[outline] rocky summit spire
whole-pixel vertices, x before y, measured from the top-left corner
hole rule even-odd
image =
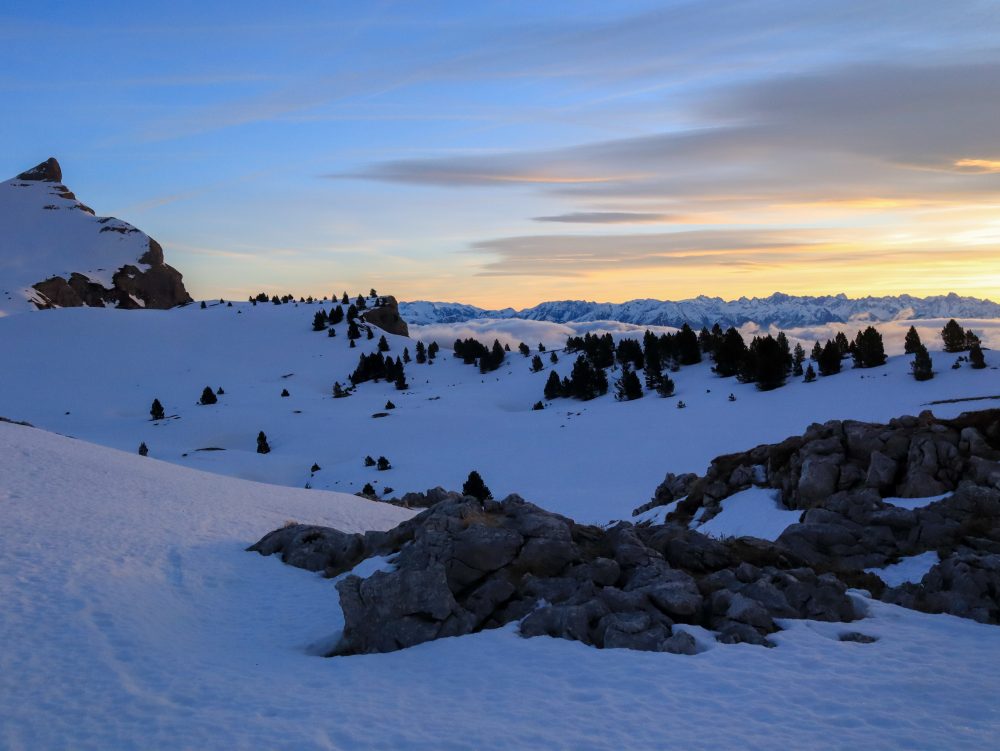
[[[58,183],[62,181],[61,167],[55,158],[51,157],[33,168],[19,174],[16,179],[26,181],[54,182]]]

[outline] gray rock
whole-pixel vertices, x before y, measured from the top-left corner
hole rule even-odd
[[[864,482],[868,487],[884,491],[893,487],[898,467],[896,461],[879,451],[875,451],[871,455],[868,471]]]

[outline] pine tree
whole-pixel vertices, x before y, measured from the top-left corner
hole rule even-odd
[[[966,329],[965,334],[965,349],[970,351],[973,346],[981,344],[979,337],[970,329]]]
[[[163,406],[157,398],[154,398],[150,409],[150,413],[152,420],[160,420],[165,418],[165,412]]]
[[[797,343],[793,351],[793,375],[800,378],[803,374],[803,365],[806,355],[801,343]]]
[[[489,500],[493,498],[492,494],[477,471],[472,471],[463,485],[462,490],[463,495],[474,497],[480,501]]]
[[[426,362],[427,358],[426,349],[423,342],[418,341],[415,346],[415,359],[418,364],[422,364]]]
[[[260,431],[257,437],[257,445],[256,452],[260,454],[267,454],[271,450],[264,432]]]
[[[353,340],[358,339],[362,336],[355,320],[351,319],[349,323],[347,335],[349,339],[353,344]]]
[[[656,387],[657,392],[660,396],[665,398],[673,395],[675,387],[673,380],[668,376],[664,374]]]
[[[926,348],[921,344],[914,353],[914,359],[911,364],[911,367],[914,378],[918,381],[925,381],[933,378],[933,367],[932,360]]]
[[[358,310],[364,310],[367,306],[366,301],[363,295],[359,294],[355,302],[355,304]]]
[[[355,340],[351,339],[349,339],[349,347],[351,348],[355,348],[356,346]]]
[[[562,384],[558,374],[554,369],[550,374],[544,388],[544,398],[549,401],[561,397],[563,394]]]
[[[349,306],[346,313],[346,318],[349,322],[352,321],[358,317],[358,309],[356,305],[352,303]]]
[[[366,329],[367,335],[367,339],[370,340],[374,339],[373,329],[369,326],[367,326]]]
[[[314,463],[311,467],[310,469],[310,473],[313,474],[321,470],[321,467],[317,464],[319,463]]]
[[[289,391],[285,388],[284,388],[279,396],[284,397],[289,397],[290,395]]]
[[[376,491],[370,482],[369,482],[364,485],[362,489],[361,494],[366,497],[373,498],[377,497]]]
[[[555,364],[559,362],[559,359],[557,354],[554,350],[550,355],[549,359],[552,364]]]
[[[335,382],[332,392],[334,398],[343,398],[349,396],[349,392],[345,391],[339,382]]]
[[[335,305],[331,310],[329,318],[330,324],[335,325],[341,323],[344,319],[344,311],[342,305]]]
[[[369,455],[364,458],[364,466],[367,467],[375,466],[376,462],[375,462],[374,458]]]
[[[818,361],[819,371],[820,375],[827,376],[839,373],[841,369],[842,350],[836,341],[828,341],[822,351]]]
[[[834,341],[839,350],[841,358],[845,357],[851,352],[851,345],[844,332],[841,331],[836,334]]]
[[[402,358],[404,363],[411,363],[411,357],[409,352],[408,347],[404,347],[403,354]]]
[[[922,344],[919,335],[914,326],[911,325],[907,332],[905,337],[904,352],[906,354],[915,354],[917,350]]]
[[[334,327],[330,327],[327,331],[328,331],[328,338],[331,338],[336,337],[336,330]]]
[[[532,410],[534,411],[544,410],[544,405],[542,401],[538,401],[533,405]]]
[[[347,305],[350,301],[348,295],[346,291],[344,291],[342,295],[341,302],[343,305]]]
[[[616,392],[614,397],[619,401],[630,401],[643,397],[642,385],[634,371],[632,371],[627,364],[623,366],[622,374],[615,385]]]
[[[759,391],[765,391],[772,390],[784,385],[788,370],[789,354],[774,337],[767,335],[763,337],[754,337],[741,370],[741,380],[745,382],[755,382]]]
[[[409,388],[409,384],[407,382],[404,371],[400,368],[394,382],[396,390],[403,391]]]
[[[530,368],[531,372],[540,372],[544,367],[540,356],[536,354],[532,357],[531,364]]]
[[[814,362],[818,363],[823,351],[823,347],[817,339],[811,351],[810,357]]]
[[[729,377],[737,374],[748,352],[745,342],[739,332],[734,328],[730,326],[716,346],[714,351],[715,371],[720,377]]]
[[[434,360],[439,350],[439,346],[436,341],[433,341],[428,347],[427,351],[428,359],[432,361]]]
[[[395,409],[397,407],[396,406],[391,400],[387,400],[385,404],[384,409],[389,410]]]
[[[783,331],[779,331],[778,335],[775,337],[780,353],[782,362],[785,368],[786,374],[793,370],[794,360],[787,337]]]
[[[138,449],[138,454],[144,457],[148,455],[148,448],[145,442],[141,442]]]
[[[384,456],[379,456],[376,463],[376,467],[378,471],[385,471],[391,469],[391,465],[388,459]]]
[[[541,352],[545,352],[546,348],[544,344],[540,342],[539,341],[538,347],[538,351]]]
[[[966,339],[965,332],[955,319],[951,319],[943,328],[941,334],[945,352],[960,352],[966,350]]]
[[[215,394],[209,386],[206,386],[203,390],[199,402],[202,405],[211,405],[217,403],[218,400]]]
[[[695,364],[701,361],[701,350],[698,339],[698,335],[693,331],[689,325],[685,322],[676,336],[678,349],[678,360],[683,365],[688,365]]]
[[[854,342],[853,358],[855,367],[866,368],[877,367],[885,364],[886,358],[881,334],[873,327],[869,326],[863,331],[858,332]]]
[[[327,316],[321,309],[314,314],[312,329],[314,331],[323,331],[326,327]]]
[[[980,344],[977,342],[971,346],[969,354],[970,365],[972,369],[982,369],[986,368],[986,363]]]
[[[816,380],[816,374],[811,363],[809,363],[805,371],[804,380],[805,383],[810,383]]]
[[[381,335],[378,341],[377,346],[378,351],[383,352],[388,352],[390,348],[385,336]]]
[[[518,346],[518,350],[524,357],[528,357],[530,351],[528,346],[524,342],[520,342]]]

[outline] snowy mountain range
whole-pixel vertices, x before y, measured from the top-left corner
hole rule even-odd
[[[154,239],[132,225],[113,217],[99,217],[62,183],[62,172],[58,161],[50,159],[0,184],[0,315],[39,308],[74,307],[168,308],[191,301],[178,271],[165,263],[162,248]]]
[[[724,327],[741,325],[750,322],[766,327],[790,328],[851,321],[883,322],[897,320],[940,318],[1000,318],[1000,304],[989,300],[950,294],[922,298],[909,295],[851,298],[843,294],[824,296],[794,296],[777,292],[767,297],[740,298],[729,302],[717,297],[700,296],[680,301],[638,299],[620,303],[601,303],[573,300],[545,302],[533,307],[517,310],[511,308],[488,310],[465,304],[419,301],[400,304],[400,314],[411,324],[455,323],[480,319],[507,319],[512,318],[559,323],[584,322],[604,320],[640,325],[679,326],[686,322],[696,328],[718,324]]]

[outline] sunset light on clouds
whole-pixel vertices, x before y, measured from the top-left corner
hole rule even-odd
[[[318,295],[375,283],[404,299],[460,300],[486,306],[523,306],[558,297],[610,300],[789,293],[959,293],[995,298],[998,293],[1000,177],[1000,8],[991,2],[849,2],[840,3],[732,2],[319,4],[293,10],[279,4],[108,3],[100,16],[71,3],[18,4],[4,8],[1,88],[8,104],[0,128],[8,176],[53,154],[61,160],[69,187],[87,196],[98,211],[136,222],[162,242],[198,297],[242,297],[263,289]],[[37,55],[37,38],[46,38],[58,55]]]

